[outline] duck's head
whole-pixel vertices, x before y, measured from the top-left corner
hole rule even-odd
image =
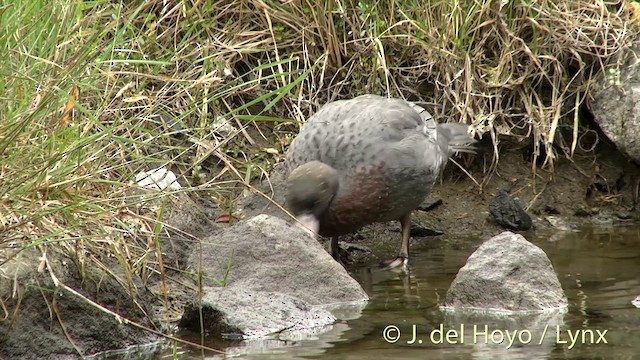
[[[317,234],[320,228],[320,222],[324,214],[329,208],[331,202],[337,193],[339,185],[339,179],[337,171],[332,167],[324,163],[317,161],[312,161],[295,168],[290,174],[287,180],[286,205],[292,214],[296,216],[301,225],[313,235]]]

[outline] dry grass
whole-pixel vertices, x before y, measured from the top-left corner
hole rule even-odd
[[[600,1],[470,1],[466,2],[450,1],[424,2],[410,1],[378,2],[368,5],[364,2],[325,2],[325,6],[314,7],[298,2],[257,2],[255,15],[264,27],[276,32],[272,53],[293,53],[313,63],[326,54],[326,58],[301,94],[305,101],[314,105],[339,98],[365,93],[378,93],[431,102],[433,111],[439,119],[470,124],[480,133],[490,133],[495,147],[496,162],[499,154],[497,144],[504,135],[530,139],[534,144],[536,158],[544,150],[545,162],[552,164],[559,152],[571,156],[575,150],[579,127],[576,110],[583,103],[590,79],[612,56],[627,46],[637,30],[628,26],[629,15],[623,3]],[[565,126],[570,128],[568,140],[559,135],[558,128]]]
[[[498,144],[505,136],[533,141],[537,155],[543,149],[549,165],[561,153],[571,155],[580,131],[576,109],[583,103],[590,79],[635,36],[626,3],[570,0],[566,1],[437,1],[401,0],[388,2],[244,0],[116,2],[101,0],[91,2],[27,1],[0,6],[0,265],[5,263],[27,248],[50,248],[68,253],[81,270],[87,264],[105,267],[102,259],[115,259],[127,273],[159,277],[161,252],[157,247],[159,217],[145,218],[131,212],[125,203],[130,182],[137,172],[166,164],[179,175],[190,190],[209,193],[223,209],[231,208],[237,190],[281,159],[302,121],[319,106],[332,100],[368,93],[386,94],[430,103],[429,109],[442,121],[470,123],[479,133],[491,135],[498,160]]]

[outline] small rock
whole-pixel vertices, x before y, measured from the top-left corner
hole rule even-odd
[[[357,251],[365,253],[371,253],[372,251],[370,248],[364,245],[353,243],[342,241],[340,241],[339,244],[340,248],[348,252],[349,253]]]
[[[229,120],[222,116],[218,116],[212,123],[212,128],[214,132],[224,137],[231,136],[238,131],[235,126],[233,126]]]
[[[588,216],[594,215],[590,209],[587,209],[583,207],[582,207],[580,208],[579,208],[574,211],[574,215],[578,217],[590,217]]]
[[[171,171],[164,167],[153,169],[153,170],[141,172],[135,176],[135,183],[139,186],[151,189],[160,190],[168,189],[171,190],[179,190],[183,187],[178,183],[176,175]]]
[[[184,131],[185,127],[180,120],[166,113],[157,113],[154,117],[159,119],[164,126],[167,131],[175,134],[178,136],[182,135],[183,130]]]
[[[623,220],[630,220],[632,217],[631,213],[626,211],[619,211],[614,214],[618,219]]]
[[[567,221],[567,219],[559,216],[548,215],[550,216],[545,217],[545,219],[550,225],[559,230],[566,231],[570,231],[574,230],[574,226]]]
[[[446,295],[444,307],[451,309],[476,309],[500,312],[537,312],[553,309],[566,309],[568,303],[559,281],[549,259],[541,249],[527,241],[524,237],[507,231],[484,242],[469,258],[466,264],[458,273]]]
[[[498,224],[507,228],[518,231],[524,231],[530,229],[532,225],[532,221],[530,217],[523,209],[520,204],[516,201],[508,194],[505,191],[501,190],[492,200],[489,207],[490,212]]]
[[[439,236],[444,234],[443,231],[431,229],[424,226],[420,224],[411,224],[410,229],[410,237],[418,237]],[[401,232],[401,226],[397,223],[389,226],[389,231],[396,232]]]
[[[423,201],[423,203],[418,206],[417,210],[423,211],[425,212],[430,211],[443,204],[443,201],[441,199],[437,199],[432,201],[428,200]]]

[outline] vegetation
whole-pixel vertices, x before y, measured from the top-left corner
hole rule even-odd
[[[439,120],[469,123],[481,134],[490,133],[497,161],[499,140],[504,135],[531,139],[537,155],[543,147],[549,164],[560,154],[572,155],[580,131],[577,110],[585,100],[590,80],[619,52],[627,46],[635,32],[630,25],[635,7],[625,2],[528,0],[516,1],[474,0],[326,1],[235,0],[201,1],[24,1],[0,2],[0,264],[4,264],[25,249],[37,247],[67,253],[79,268],[115,258],[127,274],[160,274],[162,252],[150,238],[157,237],[161,211],[149,218],[129,213],[131,181],[142,171],[166,165],[179,175],[189,192],[204,191],[223,208],[231,208],[238,189],[279,161],[303,120],[325,102],[371,92],[423,102]]]

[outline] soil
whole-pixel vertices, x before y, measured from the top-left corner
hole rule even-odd
[[[442,204],[427,212],[417,210],[413,213],[412,224],[443,232],[442,240],[455,242],[458,238],[472,235],[486,239],[507,230],[495,223],[489,212],[489,203],[500,190],[504,190],[517,200],[531,217],[533,221],[533,228],[521,233],[526,237],[528,233],[538,231],[556,232],[570,230],[586,224],[614,224],[631,222],[640,218],[635,206],[638,183],[638,167],[626,158],[610,144],[601,141],[593,152],[576,152],[571,160],[563,156],[557,159],[552,166],[532,166],[530,146],[506,142],[500,149],[500,158],[495,169],[489,170],[493,157],[493,151],[489,144],[479,144],[478,154],[462,158],[454,158],[458,164],[450,162],[440,181],[424,202],[429,204],[442,199]],[[399,225],[391,223],[369,225],[356,233],[340,237],[349,249],[351,263],[371,262],[395,256],[400,244]],[[246,218],[262,212],[287,216],[260,196],[253,194],[241,199],[238,205]],[[274,201],[283,204],[282,194],[284,183],[280,169],[276,167],[270,176],[269,184],[256,185],[260,190],[273,195]],[[411,246],[427,241],[430,237],[412,237]],[[322,239],[327,247],[329,239]],[[371,252],[360,250],[369,248]]]
[[[117,349],[123,349],[140,344],[154,344],[161,339],[156,335],[124,323],[85,300],[90,299],[128,319],[133,319],[143,326],[152,328],[156,325],[149,319],[146,305],[153,299],[138,278],[133,277],[129,292],[113,278],[114,273],[120,279],[125,279],[118,266],[112,263],[111,274],[99,268],[86,268],[83,274],[78,273],[76,265],[66,255],[50,251],[45,252],[51,267],[60,281],[81,294],[84,299],[56,285],[47,270],[38,271],[38,265],[44,255],[38,250],[31,248],[19,253],[19,260],[8,262],[2,269],[7,276],[0,279],[0,296],[9,300],[3,303],[4,308],[10,316],[0,323],[0,359],[73,359]]]

